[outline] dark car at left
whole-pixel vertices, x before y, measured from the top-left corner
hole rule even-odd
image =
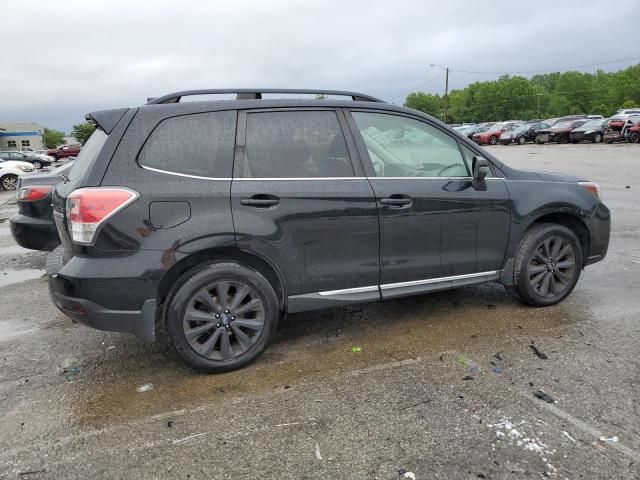
[[[34,155],[30,155],[29,152],[5,151],[0,152],[0,156],[3,160],[7,160],[27,162],[32,164],[36,169],[42,169],[40,168],[51,166],[52,162],[41,157]]]
[[[17,197],[18,213],[11,217],[9,222],[12,235],[17,244],[24,248],[45,251],[53,251],[60,243],[58,232],[53,218],[52,201],[52,193],[56,184],[65,180],[73,164],[69,162],[46,174],[36,173],[21,175],[18,180],[17,191]]]

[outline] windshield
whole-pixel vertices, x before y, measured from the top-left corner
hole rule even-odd
[[[100,129],[97,128],[82,148],[73,163],[73,166],[69,174],[69,179],[74,182],[78,181],[83,178],[92,165],[94,161],[97,157],[108,137],[106,133]]]
[[[517,133],[528,131],[532,126],[532,124],[526,124],[518,127],[513,131]]]
[[[493,131],[501,130],[505,125],[504,123],[495,123],[497,124],[493,124],[490,128],[489,126],[488,130]]]

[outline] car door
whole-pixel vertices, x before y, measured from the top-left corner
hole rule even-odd
[[[475,154],[467,146],[461,146],[452,134],[419,118],[388,111],[352,110],[348,118],[367,174],[372,185],[378,205],[380,224],[381,288],[383,298],[413,293],[423,288],[431,289],[467,278],[471,281],[496,278],[503,264],[511,218],[509,195],[504,180],[492,176],[479,183],[470,177],[470,164]]]
[[[237,244],[240,249],[257,254],[278,267],[283,277],[289,297],[289,312],[378,298],[379,255],[377,210],[372,188],[365,176],[350,135],[344,136],[344,119],[341,111],[330,109],[298,110],[248,110],[239,114],[236,155],[231,192],[232,211]]]

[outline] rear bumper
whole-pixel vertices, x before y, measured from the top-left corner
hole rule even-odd
[[[51,219],[43,219],[31,217],[21,214],[17,214],[10,218],[10,227],[13,238],[21,247],[34,250],[51,251],[55,249],[60,243],[58,232],[54,223]]]
[[[93,328],[101,330],[130,333],[143,340],[150,341],[156,340],[156,298],[145,298],[143,289],[133,287],[133,278],[129,282],[118,275],[105,264],[105,259],[95,259],[74,257],[64,266],[62,260],[62,249],[58,248],[49,254],[47,261],[47,272],[50,295],[53,302],[60,311],[73,320]],[[113,302],[122,304],[123,308],[115,308],[111,305],[105,306],[95,300],[109,298]],[[138,308],[130,308],[132,302],[140,305]],[[127,291],[123,290],[123,282]],[[110,277],[105,277],[105,273]]]

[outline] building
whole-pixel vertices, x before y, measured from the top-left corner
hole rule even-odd
[[[9,122],[0,122],[0,150],[4,151],[9,150],[20,150],[21,148],[30,147],[36,150],[44,149],[43,137],[44,127],[36,123],[28,122],[21,123]]]

